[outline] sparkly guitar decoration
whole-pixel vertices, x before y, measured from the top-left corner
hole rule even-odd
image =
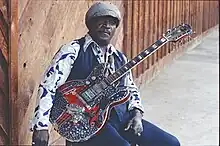
[[[130,96],[129,92],[124,88],[117,88],[114,84],[131,69],[137,65],[145,59],[151,54],[167,43],[170,42],[176,42],[182,38],[193,33],[190,25],[186,24],[181,24],[178,26],[168,30],[165,34],[153,44],[151,46],[144,50],[134,58],[122,66],[112,74],[107,77],[104,76],[104,64],[101,64],[95,67],[88,77],[84,80],[72,80],[67,82],[58,88],[51,110],[50,117],[50,121],[57,132],[62,136],[68,140],[72,142],[82,142],[87,140],[99,132],[107,121],[111,108],[116,105],[126,102]]]

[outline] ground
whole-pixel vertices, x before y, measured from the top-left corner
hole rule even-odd
[[[203,39],[202,43],[195,48],[189,50],[163,70],[160,73],[156,78],[149,83],[141,87],[141,92],[143,103],[145,107],[145,111],[144,118],[176,136],[179,140],[182,146],[215,146],[219,145],[219,28],[218,28]]]

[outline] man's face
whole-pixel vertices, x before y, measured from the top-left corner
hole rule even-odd
[[[105,16],[103,17],[98,17],[92,20],[91,20],[89,28],[89,32],[91,36],[100,46],[104,46],[109,44],[110,42],[110,41],[114,35],[116,28],[117,23],[117,19],[109,16]]]

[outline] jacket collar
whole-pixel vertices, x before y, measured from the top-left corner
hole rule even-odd
[[[93,40],[91,36],[87,33],[85,36],[85,42],[83,46],[84,53],[86,51],[90,44],[91,46],[91,44],[96,46],[98,47],[94,47],[95,51],[97,51],[97,52],[101,49],[97,43]],[[108,44],[107,49],[108,53],[113,54],[113,53],[119,57],[121,59],[116,49],[112,44]]]

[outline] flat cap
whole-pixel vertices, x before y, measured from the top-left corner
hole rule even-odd
[[[85,19],[86,26],[88,27],[88,24],[91,19],[96,17],[105,16],[110,16],[116,18],[118,21],[117,27],[118,26],[121,19],[121,15],[119,10],[116,5],[112,4],[113,3],[103,2],[97,2],[93,4],[89,9],[86,14]]]

